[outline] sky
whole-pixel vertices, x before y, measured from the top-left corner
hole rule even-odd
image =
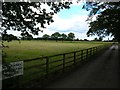
[[[63,33],[67,34],[71,32],[75,34],[75,37],[81,39],[86,39],[91,40],[95,37],[90,37],[88,38],[86,34],[89,29],[89,24],[87,24],[86,20],[88,17],[89,12],[83,9],[82,8],[84,3],[82,2],[78,3],[74,2],[73,3],[70,8],[71,9],[64,9],[62,10],[58,13],[53,16],[53,18],[54,22],[49,25],[46,25],[47,28],[43,30],[43,33],[38,34],[41,36],[45,34],[51,35],[52,34],[56,32],[60,32],[61,34]],[[38,37],[37,35],[36,37]]]
[[[83,3],[84,2],[80,3],[73,2],[73,3],[70,8],[71,9],[64,9],[62,10],[58,13],[53,16],[53,18],[54,22],[49,25],[45,26],[47,27],[40,35],[46,34],[50,35],[55,32],[60,32],[61,34],[63,33],[67,34],[71,32],[74,33],[76,38],[82,39],[86,39],[88,38],[86,34],[89,28],[88,29],[88,25],[86,21],[86,20],[88,16],[89,12],[83,9],[82,10]]]
[[[75,38],[84,39],[92,40],[96,37],[98,36],[87,37],[87,35],[86,34],[89,29],[89,25],[87,21],[86,23],[87,16],[88,18],[89,11],[87,11],[84,9],[82,9],[84,3],[82,2],[77,3],[75,2],[77,1],[73,2],[73,4],[72,4],[70,9],[64,9],[62,10],[58,13],[53,16],[53,18],[54,22],[49,25],[45,25],[46,27],[46,29],[43,29],[43,32],[39,32],[39,35],[37,36],[37,35],[33,37],[40,37],[41,37],[45,34],[51,35],[52,34],[56,32],[59,32],[60,34],[64,33],[67,34],[71,32],[75,34]],[[13,32],[9,32],[7,33],[12,33],[17,34],[18,37],[20,34],[19,32],[11,31]],[[45,5],[42,6],[42,7],[47,9],[48,13],[49,11],[49,7]],[[109,37],[105,38],[108,39],[108,38]]]

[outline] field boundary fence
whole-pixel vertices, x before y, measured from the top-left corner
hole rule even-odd
[[[60,54],[49,56],[43,57],[32,59],[27,60],[23,60],[24,64],[24,74],[18,77],[14,77],[9,79],[2,80],[4,81],[3,84],[6,84],[6,82],[10,82],[12,81],[7,81],[13,79],[17,80],[20,85],[17,85],[17,87],[23,87],[21,86],[26,87],[23,85],[27,85],[24,83],[26,83],[37,80],[41,78],[44,80],[45,80],[45,79],[50,77],[50,75],[54,73],[55,75],[57,71],[62,73],[67,71],[68,69],[73,67],[73,68],[77,66],[81,63],[85,62],[90,59],[90,57],[94,56],[95,54],[101,50],[103,50],[108,47],[110,46],[108,45],[101,45],[99,46],[98,46],[82,50],[80,50],[72,52]],[[12,86],[10,85],[12,84],[8,83],[9,84],[4,86]],[[43,78],[44,76],[44,79]]]

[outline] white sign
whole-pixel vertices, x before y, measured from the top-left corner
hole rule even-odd
[[[2,67],[2,79],[5,79],[10,78],[16,76],[23,75],[23,61],[19,61],[17,62],[12,62],[8,64],[3,64]]]

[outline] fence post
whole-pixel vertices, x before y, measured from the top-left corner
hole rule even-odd
[[[95,47],[95,54],[98,50],[98,47]]]
[[[81,62],[83,59],[83,50],[81,50]]]
[[[92,53],[92,49],[94,48],[90,48],[90,58],[93,54]]]
[[[97,49],[96,48],[95,46],[93,49],[93,54],[95,54]]]
[[[63,54],[63,73],[65,70],[65,54]]]
[[[48,78],[49,70],[49,57],[46,57],[46,74]]]
[[[74,52],[74,67],[76,64],[76,52]]]
[[[17,80],[16,84],[17,86],[15,87],[19,89],[20,87],[20,76],[17,76],[16,79]]]
[[[88,58],[88,49],[86,49],[86,61]]]
[[[95,53],[95,49],[97,48],[93,47],[93,56]]]

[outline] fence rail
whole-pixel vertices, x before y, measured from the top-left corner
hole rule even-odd
[[[23,60],[24,62],[24,75],[20,76],[19,80],[21,84],[22,85],[32,80],[36,79],[40,77],[45,76],[49,77],[50,74],[56,72],[56,71],[60,71],[65,72],[68,67],[76,67],[76,65],[80,62],[84,62],[94,55],[100,50],[106,47],[107,46],[96,46],[98,47],[94,47],[86,49],[73,52],[66,53],[60,54],[44,57],[42,57],[34,59],[27,60]],[[7,80],[6,81],[7,83]]]

